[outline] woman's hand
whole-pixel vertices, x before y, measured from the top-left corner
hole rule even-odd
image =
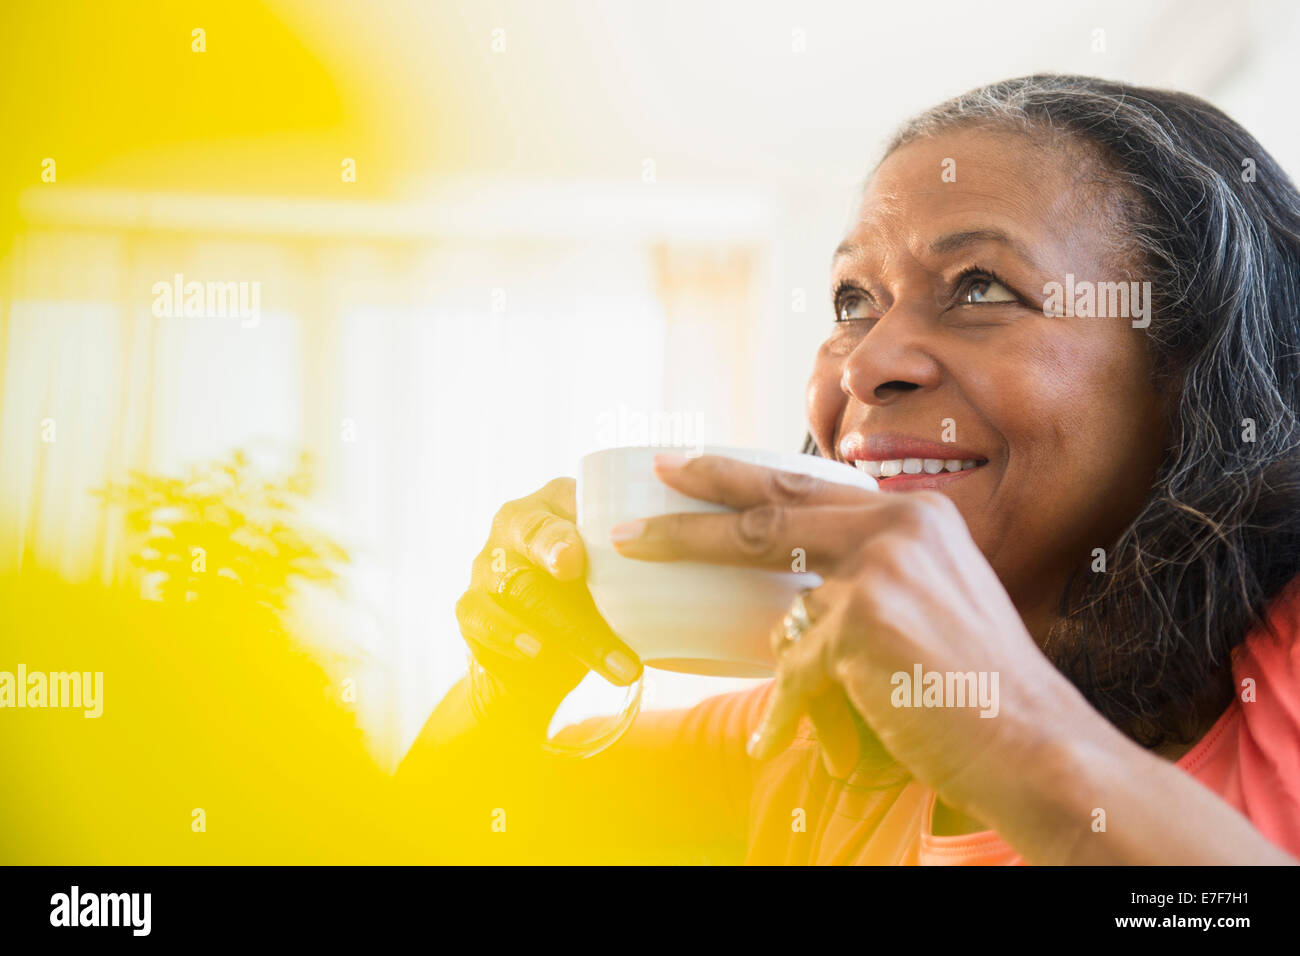
[[[538,720],[548,720],[561,700],[591,668],[616,685],[627,686],[641,674],[641,665],[634,652],[612,633],[596,609],[584,582],[585,550],[575,524],[575,480],[557,478],[532,495],[507,503],[495,516],[488,541],[474,561],[470,586],[457,603],[456,612],[462,634],[476,659],[493,678],[502,698],[521,706]]]
[[[950,804],[971,813],[987,808],[987,789],[1007,780],[1046,738],[1086,712],[1102,720],[1039,651],[998,578],[969,535],[961,515],[949,499],[936,492],[878,493],[711,456],[690,459],[666,454],[655,462],[660,479],[682,493],[737,508],[736,514],[673,514],[615,528],[611,536],[622,555],[649,560],[687,560],[789,571],[796,548],[825,583],[804,599],[813,625],[796,643],[774,633],[773,648],[778,664],[776,691],[750,751],[760,758],[787,746],[803,713],[811,717],[830,763],[842,773],[856,760],[856,738],[845,708],[851,706],[867,721],[891,755]],[[948,706],[901,706],[922,698],[910,685],[919,666],[923,674],[975,674],[975,689],[985,688],[986,701],[939,700]]]

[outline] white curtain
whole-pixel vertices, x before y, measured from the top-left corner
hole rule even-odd
[[[0,569],[53,568],[68,576],[121,583],[129,573],[122,522],[89,493],[132,469],[171,474],[242,447],[286,463],[305,449],[316,462],[315,515],[352,554],[345,601],[311,593],[296,610],[301,632],[357,683],[360,720],[379,758],[397,760],[436,700],[463,674],[465,658],[452,611],[497,507],[561,474],[574,474],[578,457],[602,445],[646,440],[625,424],[665,414],[690,424],[693,440],[726,443],[753,430],[747,409],[753,257],[743,244],[676,247],[601,239],[319,240],[290,236],[214,236],[160,231],[67,228],[31,230],[20,236],[9,262],[0,343]],[[180,274],[187,280],[260,282],[260,318],[252,327],[236,318],[158,318],[151,309],[153,284]],[[721,681],[656,674],[650,690],[651,705],[672,707],[735,686]]]

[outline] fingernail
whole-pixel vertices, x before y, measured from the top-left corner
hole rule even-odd
[[[541,645],[539,641],[530,635],[521,633],[515,637],[513,642],[516,648],[528,657],[535,658],[541,649]]]
[[[683,454],[674,452],[666,452],[655,455],[654,462],[655,467],[668,469],[679,468],[686,464],[688,460],[687,456]]]
[[[626,655],[619,651],[612,651],[604,657],[604,664],[609,671],[621,679],[632,681],[636,674],[636,664]]]
[[[645,520],[639,520],[615,525],[610,531],[610,540],[616,543],[630,541],[641,537],[645,526]]]
[[[569,542],[560,542],[553,546],[548,553],[547,560],[548,565],[552,571],[559,571],[560,567],[561,561],[565,554],[571,550],[572,546]]]

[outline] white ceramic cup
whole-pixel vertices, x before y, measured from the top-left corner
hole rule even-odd
[[[661,482],[652,471],[656,454],[683,450],[657,447],[623,447],[594,452],[582,458],[577,485],[577,524],[587,552],[587,584],[598,610],[614,632],[632,648],[646,665],[665,670],[716,676],[763,677],[773,673],[769,636],[801,590],[821,585],[818,575],[807,571],[780,572],[688,562],[646,562],[618,555],[609,539],[610,528],[623,522],[671,513],[727,512],[734,509],[682,495]],[[873,478],[846,464],[801,453],[708,447],[688,452],[724,456],[754,464],[871,490],[877,487]]]

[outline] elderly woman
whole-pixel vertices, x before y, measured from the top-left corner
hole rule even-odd
[[[660,456],[658,477],[686,494],[731,505],[734,513],[655,518],[614,529],[620,552],[645,561],[691,560],[786,570],[796,547],[825,582],[802,599],[793,630],[774,635],[777,679],[679,711],[644,713],[616,745],[584,762],[530,756],[559,701],[590,667],[621,685],[636,679],[641,663],[601,622],[583,585],[584,550],[574,525],[574,483],[562,478],[501,510],[458,610],[462,633],[492,682],[476,721],[462,684],[434,712],[399,776],[479,787],[455,811],[483,816],[445,822],[487,831],[492,807],[512,816],[517,851],[544,859],[605,858],[618,847],[637,859],[675,841],[716,848],[703,858],[796,863],[1284,863],[1300,854],[1300,502],[1300,194],[1248,132],[1195,97],[1075,76],[1031,76],[980,88],[930,110],[901,129],[865,185],[857,218],[832,258],[833,324],[817,355],[807,395],[809,450],[878,475],[880,494],[709,457]],[[997,716],[960,706],[900,706],[895,673],[929,672],[997,675]]]

